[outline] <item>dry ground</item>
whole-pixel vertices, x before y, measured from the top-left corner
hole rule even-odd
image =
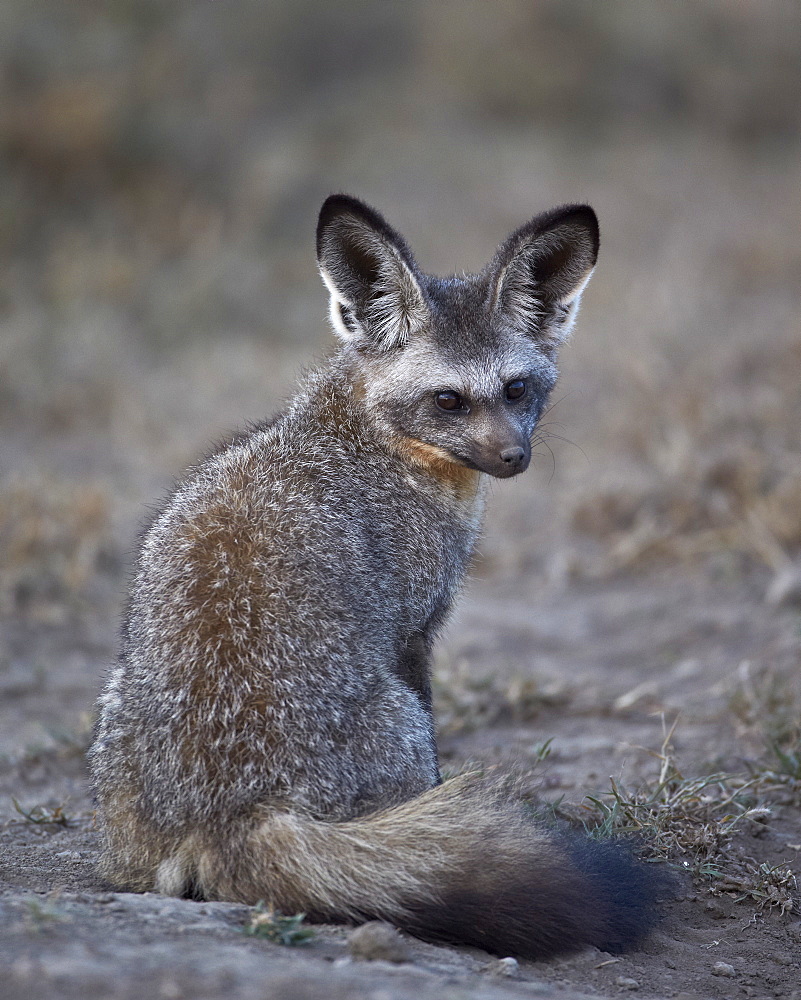
[[[41,5],[10,1],[0,51],[8,93],[0,113],[0,250],[11,263],[0,274],[0,963],[5,997],[469,997],[618,995],[691,998],[801,998],[801,921],[795,877],[801,868],[801,272],[797,89],[783,76],[800,21],[795,5],[700,5],[689,28],[664,4],[651,33],[612,3],[607,24],[593,5],[509,3],[510,15],[449,20],[454,4],[409,4],[400,29],[384,4],[370,35],[355,29],[338,50],[334,22],[314,19],[311,43],[286,4],[262,35],[258,3],[236,24],[219,3],[169,17],[156,5],[105,4],[90,23],[73,13],[34,22]],[[499,239],[533,213],[561,202],[588,199],[602,219],[602,252],[546,423],[548,444],[524,478],[495,486],[481,558],[438,655],[436,684],[444,767],[510,762],[532,771],[538,794],[572,822],[639,833],[651,853],[680,871],[683,887],[643,950],[615,958],[595,952],[511,969],[476,951],[409,943],[408,962],[352,961],[345,928],[321,927],[312,943],[295,949],[245,934],[247,908],[110,893],[95,876],[96,838],[83,758],[97,689],[114,653],[125,580],[139,525],[172,478],[225,433],[280,406],[303,367],[326,350],[325,299],[314,272],[312,233],[317,206],[331,189],[347,189],[375,202],[406,235],[425,268],[440,272],[481,266]],[[536,17],[536,60],[521,43]],[[510,55],[498,74],[492,45]],[[330,63],[306,59],[313,41]]]
[[[523,480],[497,486],[482,557],[438,658],[437,688],[444,767],[455,770],[469,760],[531,767],[542,797],[557,803],[561,814],[592,825],[605,817],[586,795],[604,800],[617,827],[636,830],[683,872],[683,889],[643,951],[617,958],[595,952],[518,969],[512,979],[480,952],[411,943],[409,962],[365,964],[347,959],[345,929],[321,927],[312,945],[292,949],[243,935],[247,909],[109,893],[93,872],[97,847],[83,758],[93,699],[113,652],[127,558],[144,505],[238,407],[249,417],[263,391],[266,408],[287,389],[298,357],[272,345],[248,343],[197,351],[112,392],[107,411],[75,399],[76,425],[51,429],[7,424],[5,442],[15,460],[0,497],[2,639],[0,727],[3,872],[1,953],[9,996],[426,996],[610,995],[629,990],[656,997],[799,997],[801,931],[794,874],[801,865],[801,764],[798,741],[800,617],[792,586],[768,596],[797,556],[799,536],[798,469],[791,461],[801,423],[795,386],[796,342],[776,335],[760,350],[751,342],[725,353],[725,380],[709,354],[673,364],[669,379],[642,357],[628,355],[647,372],[629,394],[613,395],[622,376],[616,366],[596,367],[597,348],[579,348],[616,324],[608,309],[631,310],[602,289],[586,310],[552,425],[559,414],[583,452],[554,439],[555,471],[547,452]],[[604,427],[581,425],[606,398],[601,382],[614,401]],[[618,804],[609,796],[611,776],[620,790]],[[110,392],[102,374],[96,391]]]

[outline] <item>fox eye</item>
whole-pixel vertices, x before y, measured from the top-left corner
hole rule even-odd
[[[516,400],[521,398],[526,392],[526,384],[524,380],[515,380],[508,383],[505,387],[505,395],[508,400]]]
[[[461,395],[451,390],[446,390],[436,394],[435,399],[436,404],[441,410],[451,411],[460,410],[465,408],[464,400]]]

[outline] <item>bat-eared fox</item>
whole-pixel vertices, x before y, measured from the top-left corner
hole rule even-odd
[[[480,274],[441,278],[422,273],[404,240],[378,213],[353,197],[334,195],[322,205],[317,231],[317,257],[340,347],[323,368],[307,376],[281,414],[238,437],[194,468],[173,492],[143,537],[123,629],[121,653],[102,694],[90,761],[103,839],[102,874],[115,887],[203,899],[240,901],[324,921],[386,920],[427,940],[471,944],[497,954],[536,958],[591,945],[616,951],[635,944],[652,924],[663,880],[624,846],[555,829],[534,818],[507,782],[478,772],[440,781],[429,678],[431,651],[461,585],[478,537],[489,478],[515,477],[528,467],[533,434],[557,377],[556,353],[572,326],[600,247],[596,215],[588,205],[570,205],[539,215],[508,236]]]

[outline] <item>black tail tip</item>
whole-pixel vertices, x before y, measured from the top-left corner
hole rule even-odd
[[[636,842],[616,840],[598,840],[587,837],[575,837],[569,841],[568,848],[571,859],[582,879],[587,894],[585,910],[588,930],[586,943],[612,953],[619,953],[636,947],[664,918],[664,904],[676,895],[679,887],[678,878],[664,863],[642,861],[636,855]]]
[[[602,841],[562,831],[553,834],[552,847],[558,847],[558,854],[542,850],[542,839],[533,845],[528,859],[511,856],[484,856],[480,865],[471,866],[449,885],[442,888],[435,902],[411,904],[406,929],[428,940],[476,946],[494,954],[535,960],[549,958],[591,946],[614,954],[635,948],[662,919],[664,902],[674,893],[676,882],[664,865],[639,861],[630,842],[610,840]]]

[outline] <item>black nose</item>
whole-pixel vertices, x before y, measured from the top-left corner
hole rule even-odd
[[[518,465],[522,462],[525,453],[523,448],[519,446],[515,446],[504,449],[500,453],[500,457],[503,462],[510,466],[514,466]]]

